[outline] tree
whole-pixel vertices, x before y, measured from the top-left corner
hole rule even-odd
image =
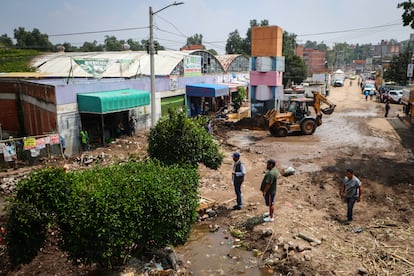
[[[92,43],[90,42],[84,42],[84,43],[80,48],[81,51],[86,52],[97,52],[102,51],[104,50],[104,46],[100,44],[98,45],[97,41],[95,39]]]
[[[226,53],[229,54],[246,54],[243,49],[243,39],[241,38],[239,33],[237,29],[236,30],[230,33],[227,40],[226,47]]]
[[[159,50],[165,50],[165,47],[161,45],[160,45],[158,41],[154,41],[154,48],[157,54],[158,49]],[[149,54],[149,40],[141,40],[141,43],[144,49],[146,49]]]
[[[38,29],[34,28],[33,31],[27,31],[22,27],[17,28],[19,29],[14,29],[14,37],[16,40],[16,48],[29,49],[34,49],[42,51],[50,51],[54,48],[52,44],[49,40],[47,34],[42,34]]]
[[[204,45],[202,44],[203,36],[202,34],[197,34],[196,32],[196,34],[192,36],[187,38],[187,42],[186,45]]]
[[[407,26],[409,25],[413,30],[414,28],[414,3],[410,0],[409,1],[405,1],[398,4],[397,7],[398,8],[402,8],[404,11],[402,15],[403,25],[403,26]]]
[[[130,50],[135,51],[140,51],[145,50],[145,47],[138,42],[139,41],[135,41],[132,39],[128,39],[127,42],[130,47]]]
[[[299,83],[306,79],[307,73],[307,71],[306,66],[304,62],[300,57],[296,55],[291,55],[293,56],[289,56],[285,57],[285,71],[283,77],[283,83],[285,86],[293,81],[295,83]]]
[[[309,41],[309,40],[305,43],[304,47],[307,48],[309,48],[317,50],[327,50],[328,48],[328,46],[323,42],[319,43],[315,41]]]
[[[393,81],[399,84],[404,85],[407,83],[407,67],[411,60],[412,52],[407,48],[402,52],[400,54],[393,57],[391,61],[390,66],[385,72],[384,70],[384,79],[388,81]]]
[[[75,46],[71,45],[71,43],[67,42],[63,43],[62,45],[64,48],[65,52],[75,52],[80,51],[80,48],[79,48]]]
[[[238,111],[242,105],[244,98],[245,98],[246,90],[244,87],[239,87],[238,91],[235,94],[233,98],[233,104],[234,108],[238,113]]]
[[[306,41],[305,46],[304,44],[304,48],[317,49],[317,44],[319,44],[315,41],[308,41],[310,40]]]
[[[292,82],[299,83],[303,81],[306,77],[307,72],[305,63],[300,57],[296,55],[296,34],[292,33],[288,33],[287,31],[283,31],[283,38],[282,55],[285,56],[285,71],[283,75],[283,82],[284,86],[288,85]]]
[[[108,51],[122,51],[123,49],[123,41],[118,41],[116,37],[114,36],[105,36],[105,41],[104,39],[105,45],[105,50]]]
[[[256,19],[252,19],[254,20],[250,20],[250,26],[246,32],[246,39],[244,39],[243,44],[243,50],[246,55],[250,55],[251,53],[251,44],[252,28],[255,27],[264,26],[268,26],[269,24],[268,20],[262,20],[259,24]]]
[[[296,51],[296,39],[297,35],[293,33],[289,33],[286,31],[283,32],[282,51],[282,55],[286,57],[295,55]]]
[[[11,38],[7,36],[9,35],[6,34],[4,34],[0,36],[0,48],[12,48],[13,46],[13,42]]]
[[[229,34],[226,45],[226,53],[229,54],[242,54],[250,56],[251,52],[251,31],[252,27],[263,26],[268,26],[269,24],[268,20],[263,20],[259,23],[258,24],[257,20],[253,19],[254,20],[250,20],[250,26],[247,31],[246,33],[246,37],[245,39],[241,38],[239,33],[237,29],[231,33]]]
[[[214,141],[212,136],[204,128],[206,122],[200,121],[187,117],[184,111],[179,111],[169,110],[169,116],[164,117],[151,129],[148,141],[148,152],[150,157],[157,159],[166,165],[170,165],[177,164],[181,166],[184,165],[195,167],[200,163],[211,169],[216,169],[221,166],[224,156],[220,153],[218,144]]]

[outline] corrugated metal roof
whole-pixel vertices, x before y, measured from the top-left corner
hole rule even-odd
[[[93,74],[87,72],[78,65],[74,60],[107,60],[107,66],[101,77],[108,78],[117,78],[122,77],[129,78],[138,75],[150,75],[150,57],[146,51],[119,51],[115,52],[76,52],[56,53],[46,54],[38,57],[33,60],[31,65],[37,68],[37,72],[44,74],[43,77],[65,77],[69,76],[78,77],[93,77]],[[165,50],[161,51],[154,55],[154,65],[155,75],[169,75],[176,66],[182,61],[183,57],[190,54],[187,52]]]
[[[224,69],[226,71],[227,71],[232,62],[239,56],[242,56],[239,54],[228,54],[230,55],[226,55],[216,56],[217,59],[220,63]]]

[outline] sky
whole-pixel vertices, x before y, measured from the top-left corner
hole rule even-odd
[[[0,0],[0,35],[6,34],[13,39],[13,30],[23,26],[27,32],[37,28],[42,33],[49,35],[49,40],[54,44],[67,42],[80,47],[85,41],[103,44],[106,35],[115,36],[118,40],[131,38],[139,42],[143,39],[149,39],[149,8],[151,7],[154,14],[154,39],[168,49],[176,50],[185,45],[188,37],[198,34],[203,35],[203,43],[207,49],[214,49],[220,54],[224,54],[226,42],[230,33],[237,30],[242,38],[246,38],[246,32],[252,19],[269,21],[269,25],[276,25],[286,31],[297,35],[297,43],[302,44],[309,40],[333,46],[335,43],[362,44],[370,43],[377,44],[384,40],[396,39],[398,41],[407,40],[414,31],[409,27],[403,27],[401,17],[403,10],[396,5],[404,0],[236,0],[181,0],[184,4],[166,7],[175,2],[168,0],[99,0],[12,0]]]

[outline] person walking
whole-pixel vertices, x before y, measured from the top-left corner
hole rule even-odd
[[[277,187],[277,179],[279,175],[279,172],[276,167],[276,161],[270,158],[267,162],[265,174],[261,184],[260,190],[262,193],[265,201],[265,205],[269,207],[269,212],[264,213],[264,222],[274,222],[274,203]]]
[[[347,224],[351,223],[353,220],[353,210],[355,203],[355,202],[360,201],[361,195],[361,182],[354,174],[353,170],[349,168],[345,170],[345,176],[343,182],[342,188],[340,194],[341,196],[347,204]]]
[[[366,101],[368,100],[369,92],[368,90],[364,90],[366,91],[364,92]]]
[[[385,117],[387,117],[390,109],[390,104],[388,100],[385,105]]]
[[[243,163],[241,162],[240,157],[240,153],[238,152],[234,152],[232,156],[234,161],[232,173],[232,180],[234,187],[236,198],[237,204],[233,206],[233,210],[241,210],[242,208],[242,196],[241,187],[244,180],[244,177],[246,173],[245,167]]]

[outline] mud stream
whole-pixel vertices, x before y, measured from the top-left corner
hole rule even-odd
[[[248,275],[255,276],[274,275],[269,271],[259,268],[259,257],[255,257],[252,252],[238,247],[238,242],[230,234],[227,230],[221,228],[215,232],[210,232],[209,225],[196,225],[189,239],[185,245],[176,248],[176,252],[189,267],[191,272],[195,275]]]

